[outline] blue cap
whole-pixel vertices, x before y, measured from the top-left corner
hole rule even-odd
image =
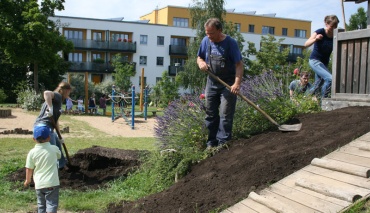
[[[50,127],[46,126],[35,126],[34,129],[33,134],[35,139],[39,139],[43,140],[47,139],[50,135]]]

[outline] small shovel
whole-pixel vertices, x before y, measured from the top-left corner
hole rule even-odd
[[[237,95],[240,97],[250,105],[260,112],[263,115],[271,122],[277,126],[280,131],[298,131],[301,129],[302,125],[301,123],[292,125],[280,125],[273,119],[264,111],[261,109],[250,100],[243,95],[239,93]],[[231,86],[230,86],[219,78],[219,77],[215,75],[211,72],[208,70],[207,69],[207,73],[213,78],[222,84],[230,90],[231,90]]]

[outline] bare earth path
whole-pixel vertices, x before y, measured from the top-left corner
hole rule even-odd
[[[102,116],[78,115],[62,115],[59,120],[62,127],[67,125],[62,116],[69,116],[73,119],[85,122],[89,124],[90,126],[100,130],[111,136],[134,137],[154,137],[154,132],[155,118],[149,118],[145,121],[144,118],[138,117],[135,118],[135,122],[134,129],[122,118],[117,119],[113,123],[111,118],[107,116],[106,117]],[[20,128],[25,129],[32,131],[33,124],[38,114],[36,113],[28,113],[19,108],[12,108],[12,116],[5,118],[0,118],[0,132],[3,132],[5,130],[12,130],[16,128]],[[8,135],[0,134],[0,138],[3,137],[30,137],[30,135],[26,135],[10,134]],[[64,134],[63,137],[69,137],[69,134]]]

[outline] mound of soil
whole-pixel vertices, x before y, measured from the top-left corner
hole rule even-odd
[[[287,176],[309,164],[313,158],[319,158],[350,142],[356,138],[370,131],[370,107],[349,107],[332,111],[297,116],[294,120],[302,122],[302,129],[297,132],[290,132],[272,131],[254,136],[249,139],[243,139],[232,141],[228,149],[224,150],[192,167],[189,173],[168,189],[160,193],[154,194],[133,202],[127,202],[123,201],[117,204],[110,204],[106,212],[128,212],[132,213],[139,212],[153,213],[166,212],[207,212],[232,205],[247,197],[250,191],[257,192]],[[71,158],[73,167],[60,171],[61,187],[80,190],[100,187],[109,180],[123,176],[139,166],[139,151],[112,149],[100,147],[94,147],[87,149],[81,150]],[[23,182],[25,177],[25,171],[22,169],[15,174],[11,174],[10,179]]]
[[[350,107],[332,111],[296,116],[303,125],[299,132],[286,132],[274,131],[254,136],[249,139],[242,139],[232,142],[230,147],[192,167],[191,172],[165,191],[141,199],[134,202],[123,202],[110,205],[107,212],[128,212],[132,213],[141,212],[151,213],[166,212],[208,212],[215,209],[230,206],[247,197],[250,191],[257,192],[287,176],[309,164],[313,158],[322,157],[362,135],[370,132],[370,107]]]
[[[81,191],[92,189],[103,188],[105,183],[114,179],[125,177],[131,172],[135,171],[140,166],[140,156],[146,152],[135,150],[128,150],[116,149],[94,146],[87,149],[79,150],[75,155],[71,156],[71,164],[63,169],[59,170],[60,184],[63,189],[73,189]],[[7,179],[11,181],[19,181],[23,182],[26,176],[24,167],[8,176]]]

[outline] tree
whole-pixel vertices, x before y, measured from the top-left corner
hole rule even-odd
[[[43,70],[47,75],[56,70],[60,70],[61,67],[56,67],[57,64],[61,65],[61,58],[58,52],[62,51],[66,53],[70,52],[73,48],[72,42],[67,41],[65,37],[61,35],[55,23],[47,18],[53,16],[55,10],[64,10],[63,6],[64,0],[44,0],[40,7],[37,0],[30,0],[26,1],[20,0],[1,0],[0,5],[0,49],[4,56],[4,61],[21,67],[32,66],[31,70],[33,71],[34,81],[34,89],[39,92],[39,70]],[[64,74],[66,70],[61,70],[57,74]]]
[[[172,81],[170,77],[168,76],[167,71],[162,72],[162,77],[161,79],[152,89],[151,99],[155,101],[156,107],[159,101],[161,103],[159,103],[161,107],[166,107],[169,103],[170,102],[178,98],[179,97],[178,90],[178,85],[173,82]]]
[[[200,43],[205,35],[204,24],[208,18],[218,18],[223,24],[223,32],[237,40],[237,42],[241,51],[243,50],[243,44],[244,40],[242,36],[236,29],[233,23],[227,23],[223,20],[226,14],[226,10],[224,8],[225,0],[207,0],[201,1],[195,0],[194,5],[190,8],[191,22],[192,28],[196,30],[196,39],[189,44],[188,51],[188,59],[186,63],[184,68],[185,72],[180,72],[176,78],[176,82],[186,89],[189,89],[194,92],[200,91],[205,88],[206,81],[205,74],[199,70],[197,63],[196,64],[197,53]]]
[[[249,70],[248,71],[248,75],[256,75],[260,74],[265,71],[273,70],[276,75],[282,75],[284,71],[281,68],[285,66],[288,54],[290,49],[286,48],[281,51],[281,44],[284,39],[282,38],[278,40],[272,35],[261,36],[261,46],[258,52],[253,42],[248,42],[247,58],[248,56],[255,55],[257,59],[253,61],[249,59],[246,59]]]
[[[357,13],[351,15],[350,19],[349,20],[349,25],[346,25],[347,30],[349,31],[361,29],[366,29],[367,27],[367,15],[363,7],[359,7],[357,10]]]
[[[126,61],[123,61],[123,58],[121,54],[117,54],[113,57],[112,64],[114,68],[115,72],[114,74],[113,72],[113,77],[115,78],[115,82],[116,86],[125,91],[128,91],[131,87],[132,84],[129,78],[136,75],[136,72],[134,68],[135,65]]]

